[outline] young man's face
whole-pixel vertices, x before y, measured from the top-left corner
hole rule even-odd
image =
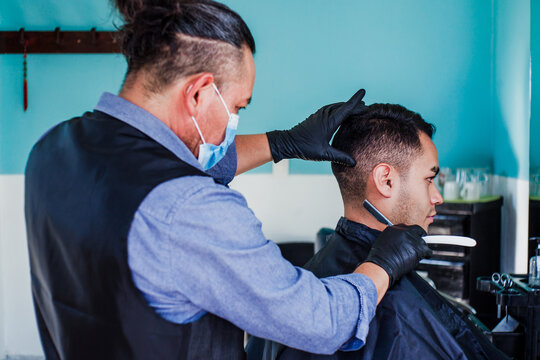
[[[428,227],[433,221],[433,217],[436,213],[435,206],[443,202],[442,196],[436,187],[433,181],[439,170],[438,155],[435,145],[432,141],[425,133],[420,133],[420,139],[423,151],[422,154],[413,161],[408,172],[401,180],[400,188],[398,196],[398,206],[396,207],[393,215],[394,223],[415,224],[419,225],[427,232]]]

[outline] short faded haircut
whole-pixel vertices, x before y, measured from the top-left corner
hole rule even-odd
[[[366,185],[369,175],[376,166],[381,163],[386,163],[396,168],[401,174],[406,175],[413,160],[423,153],[419,133],[423,132],[431,138],[435,131],[434,125],[428,123],[418,114],[409,110],[402,106],[394,104],[372,104],[361,114],[351,116],[344,121],[334,138],[332,146],[353,156],[357,162],[356,166],[352,167],[332,162],[332,170],[337,180],[343,199],[348,201],[361,203],[365,198]]]

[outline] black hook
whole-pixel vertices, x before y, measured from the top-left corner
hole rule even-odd
[[[56,43],[57,45],[61,45],[61,44],[60,28],[56,27],[54,31],[56,39]]]
[[[19,33],[19,41],[21,45],[24,45],[25,43],[25,32],[24,28],[20,28]]]
[[[93,45],[95,45],[97,41],[97,37],[96,28],[94,27],[90,30],[91,36],[91,41]]]

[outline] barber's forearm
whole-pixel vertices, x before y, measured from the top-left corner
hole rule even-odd
[[[375,264],[370,262],[366,262],[358,266],[354,273],[359,273],[363,274],[367,276],[372,280],[376,287],[377,291],[377,305],[380,302],[388,289],[389,285],[389,277],[385,270],[381,267]]]
[[[251,135],[237,135],[235,139],[237,155],[237,166],[236,175],[237,175],[262,165],[273,160],[271,154],[267,136],[266,134],[255,134]]]

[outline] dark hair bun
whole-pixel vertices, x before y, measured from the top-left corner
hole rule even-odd
[[[112,0],[124,21],[124,25],[119,28],[122,37],[133,35],[136,38],[142,38],[145,33],[153,33],[164,38],[165,42],[169,42],[176,34],[182,34],[203,39],[222,41],[233,45],[238,48],[245,44],[250,48],[251,52],[255,53],[255,44],[251,32],[243,20],[238,14],[222,3],[210,0]]]
[[[128,62],[128,74],[144,68],[152,69],[157,78],[156,82],[164,86],[174,78],[173,73],[179,76],[201,71],[216,72],[218,62],[225,63],[231,58],[231,54],[226,54],[218,48],[231,45],[240,51],[245,44],[254,54],[255,44],[251,32],[241,17],[227,6],[213,0],[111,0],[125,22],[119,27],[119,34],[122,50]]]
[[[174,5],[179,3],[179,1],[169,0],[111,0],[119,12],[123,19],[127,23],[132,22],[136,17],[138,13],[142,12],[144,9],[158,6],[159,7],[170,8],[174,7]]]

